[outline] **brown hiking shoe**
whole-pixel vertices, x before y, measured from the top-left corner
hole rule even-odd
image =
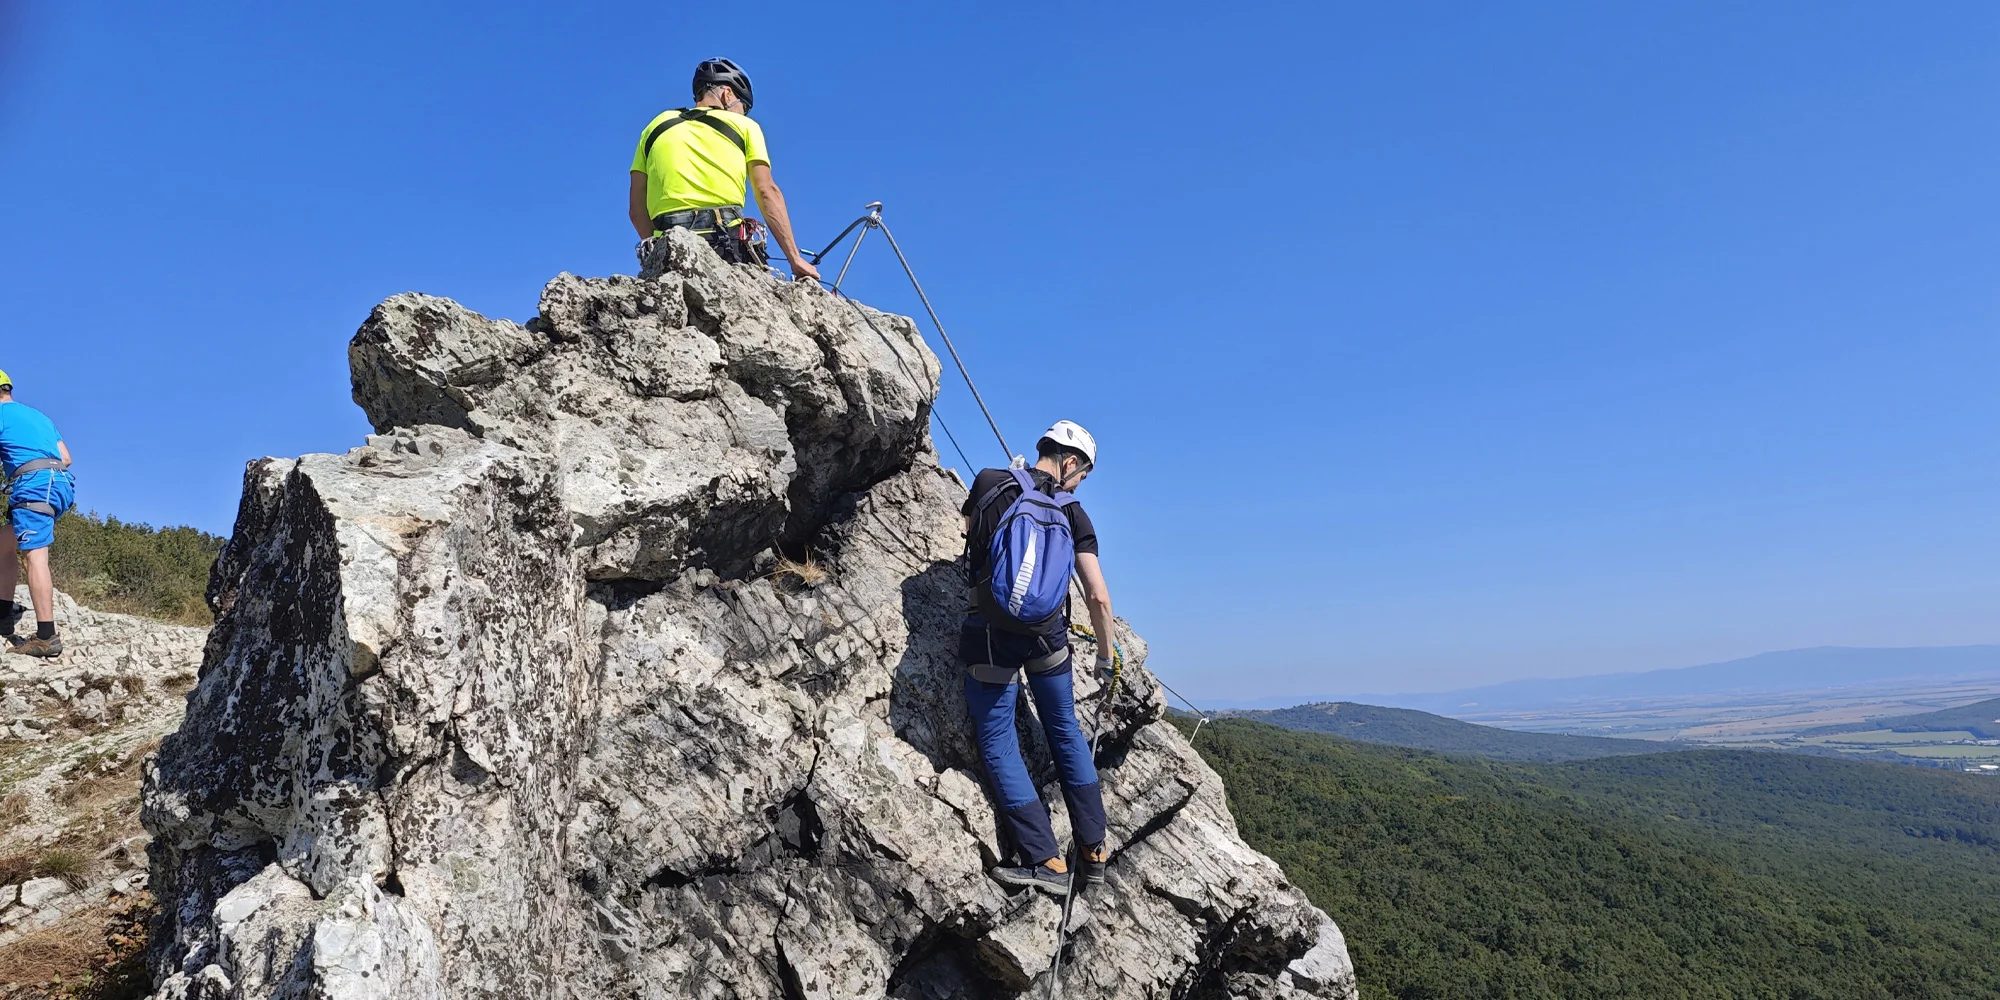
[[[35,637],[16,642],[9,651],[12,653],[42,658],[51,658],[59,655],[64,651],[59,637],[46,639]]]
[[[1104,883],[1110,854],[1107,841],[1084,849],[1082,857],[1081,869],[1086,882],[1093,884]]]

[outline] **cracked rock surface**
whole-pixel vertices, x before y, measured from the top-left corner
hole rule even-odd
[[[679,231],[653,241],[644,278],[555,278],[528,325],[484,319],[445,299],[401,294],[377,307],[350,346],[355,396],[378,431],[361,449],[251,464],[237,524],[210,583],[218,616],[185,720],[148,768],[144,799],[154,886],[168,914],[151,953],[160,998],[921,998],[1041,996],[1056,947],[1057,906],[1045,896],[1000,887],[984,871],[1004,855],[967,723],[954,656],[964,589],[959,478],[940,467],[926,430],[940,368],[910,321],[724,262]],[[1108,707],[1101,761],[1114,853],[1108,881],[1080,898],[1061,978],[1065,997],[1353,997],[1353,974],[1338,929],[1237,833],[1219,781],[1171,725],[1137,637],[1125,632],[1126,679]],[[1059,802],[1039,728],[1023,718],[1029,762]],[[1094,720],[1104,691],[1079,672],[1080,715]]]

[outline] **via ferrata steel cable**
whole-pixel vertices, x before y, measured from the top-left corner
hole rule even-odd
[[[835,297],[847,303],[870,329],[889,346],[904,370],[921,388],[923,384],[910,370],[900,351],[888,337],[874,322],[860,304],[840,290],[837,282],[827,282],[823,279],[819,279]],[[969,470],[975,466],[966,454],[936,407],[936,399],[925,400],[931,406],[931,417],[935,420]],[[858,250],[859,242],[858,238],[854,249]],[[849,263],[854,255],[850,251]],[[846,268],[840,273],[844,276]]]
[[[867,229],[881,229],[924,307],[1007,458],[1011,462],[1014,456],[970,374],[895,238],[881,218],[882,202],[870,202],[865,214],[847,227],[823,249],[813,256],[812,262],[815,266],[857,227],[864,227],[832,287],[838,291],[839,278],[843,278],[856,253]]]
[[[829,286],[836,295],[846,298],[840,291],[839,284],[851,264],[868,229],[881,229],[933,322],[973,396],[1010,461],[1014,457],[971,377],[967,368],[945,330],[895,238],[881,218],[882,202],[876,201],[865,206],[866,213],[847,226],[824,248],[812,256],[815,266],[851,234],[860,229],[861,235],[857,237],[836,280]],[[1212,717],[1161,679],[1161,687],[1178,700],[1197,716],[1197,725],[1190,737],[1191,741]],[[939,416],[939,423],[968,467],[973,465]],[[868,320],[856,305],[857,312]]]
[[[881,229],[933,322],[973,396],[983,413],[1009,461],[1013,459],[1014,453],[1001,433],[993,416],[983,400],[966,367],[945,330],[891,231],[882,221],[878,208],[873,214],[873,226]]]

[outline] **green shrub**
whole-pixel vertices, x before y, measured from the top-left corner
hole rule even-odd
[[[226,540],[191,527],[156,528],[101,515],[70,512],[58,521],[50,559],[56,586],[87,606],[101,610],[138,615],[184,624],[207,625],[213,621],[204,599],[209,571]]]
[[[35,873],[37,877],[61,879],[76,889],[82,889],[86,884],[89,862],[81,853],[64,848],[54,848],[43,855],[36,866]]]

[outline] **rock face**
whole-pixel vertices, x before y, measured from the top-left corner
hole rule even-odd
[[[487,320],[447,300],[402,294],[379,305],[351,344],[355,396],[378,432],[355,451],[252,464],[236,529],[210,584],[218,619],[184,723],[147,772],[143,817],[152,834],[153,885],[168,910],[152,951],[160,997],[696,997],[701,998],[1006,997],[1043,989],[1056,945],[1057,904],[992,882],[984,870],[1005,855],[978,770],[953,657],[963,589],[960,481],[939,466],[926,429],[940,369],[911,322],[720,260],[679,231],[655,241],[645,278],[554,279],[529,325]],[[1108,880],[1078,901],[1061,986],[1066,997],[1353,996],[1352,972],[1337,928],[1236,834],[1219,781],[1169,723],[1138,637],[1124,634],[1131,663],[1106,715],[1102,765],[1115,853]],[[1091,721],[1105,692],[1079,675],[1080,715]],[[1032,766],[1054,781],[1038,732],[1023,724]]]

